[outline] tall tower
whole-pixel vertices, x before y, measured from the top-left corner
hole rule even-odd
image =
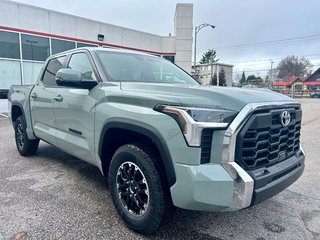
[[[176,50],[175,63],[186,71],[190,73],[191,72],[192,52],[193,30],[193,4],[185,3],[181,4],[177,4],[174,19],[174,33],[176,40],[176,47],[175,45]]]

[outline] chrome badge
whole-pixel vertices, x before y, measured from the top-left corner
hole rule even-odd
[[[286,127],[290,122],[291,120],[291,116],[289,112],[285,110],[285,111],[282,112],[280,116],[280,118],[282,126]]]

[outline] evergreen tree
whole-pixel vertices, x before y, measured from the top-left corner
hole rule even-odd
[[[219,86],[226,86],[226,79],[225,72],[223,68],[221,68],[219,75]]]
[[[206,64],[211,63],[211,59],[213,64],[214,63],[218,61],[220,59],[215,60],[216,56],[216,51],[212,50],[208,50],[207,52],[203,54],[201,60],[198,62],[201,64]]]
[[[245,74],[245,73],[243,70],[242,76],[240,80],[240,84],[243,86],[243,85],[247,85],[247,80]]]
[[[224,69],[222,68],[219,73],[219,86],[226,86],[226,78]],[[215,72],[212,78],[211,85],[217,86],[217,75]]]
[[[254,85],[259,86],[263,83],[263,81],[261,77],[257,77],[254,75],[249,75],[247,78],[247,83]]]

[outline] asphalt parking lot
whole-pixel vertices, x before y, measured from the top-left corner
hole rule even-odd
[[[96,168],[69,155],[45,143],[41,142],[37,155],[29,158],[20,156],[16,150],[13,130],[6,117],[0,115],[0,239],[150,239],[253,239],[257,240],[272,239],[320,239],[320,148],[319,144],[320,134],[320,99],[302,99],[303,117],[301,141],[307,154],[305,172],[299,180],[283,192],[261,204],[241,211],[217,213],[199,212],[188,211],[179,209],[170,223],[160,228],[158,232],[149,237],[139,235],[125,227],[114,209],[106,181]]]

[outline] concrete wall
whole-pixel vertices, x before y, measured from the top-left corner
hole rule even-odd
[[[178,51],[191,51],[190,44],[184,45],[183,40],[185,33],[181,32],[180,28],[185,26],[183,19],[185,6],[178,3],[176,13],[178,16],[178,26],[180,26],[178,33],[179,45],[176,44],[176,37],[172,36],[171,37],[161,36],[101,22],[75,16],[50,10],[5,0],[0,0],[0,7],[1,11],[0,18],[0,26],[8,27],[25,30],[62,36],[92,41],[97,41],[97,34],[104,34],[105,37],[103,43],[114,45],[121,47],[133,48],[166,55],[174,54],[177,47]],[[188,11],[186,20],[192,24],[192,5],[187,7]],[[187,61],[179,54],[178,57],[179,62],[183,63]]]
[[[186,71],[190,73],[191,71],[192,46],[193,38],[192,39],[193,34],[193,4],[177,4],[176,10],[174,18],[174,34],[176,38],[176,52],[175,63],[181,67]]]
[[[224,69],[226,78],[226,83],[228,87],[231,87],[232,85],[233,79],[232,81],[233,69],[233,65],[218,63],[214,63],[213,66],[212,76],[216,73],[220,72],[222,68]],[[198,69],[199,69],[199,79],[202,84],[206,84],[207,85],[211,84],[211,65],[209,64],[202,64],[204,65],[199,65],[195,67]]]

